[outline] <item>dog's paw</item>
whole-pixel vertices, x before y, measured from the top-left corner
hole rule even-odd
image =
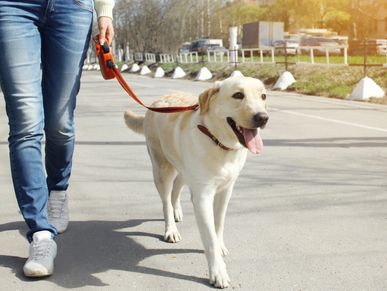
[[[175,222],[182,222],[183,220],[183,214],[181,206],[176,206],[174,209],[174,216]]]
[[[182,239],[180,234],[176,228],[174,229],[170,229],[165,232],[164,239],[166,242],[175,243],[179,242]]]
[[[222,243],[220,246],[221,251],[221,255],[224,257],[226,257],[229,253],[229,252],[225,245]]]
[[[229,287],[231,281],[227,273],[226,267],[225,266],[220,268],[215,268],[211,271],[210,272],[210,284],[214,285],[214,287],[219,288],[225,288]]]

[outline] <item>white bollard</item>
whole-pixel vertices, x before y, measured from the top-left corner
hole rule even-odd
[[[182,68],[178,66],[179,67],[176,67],[173,73],[172,77],[173,79],[177,79],[182,78],[186,76],[186,74]]]
[[[121,70],[119,71],[123,72],[129,69],[129,66],[127,64],[123,64],[121,67]]]
[[[235,72],[234,70],[230,77],[244,77],[243,72],[242,74],[239,70],[235,70]]]
[[[198,75],[197,75],[195,80],[200,81],[206,81],[212,79],[212,77],[213,77],[211,72],[210,72],[208,68],[204,67],[202,67],[199,72]]]
[[[134,63],[131,68],[130,71],[131,73],[135,73],[139,71],[140,69],[139,65],[136,63]]]
[[[155,78],[161,78],[165,76],[165,71],[160,67],[158,67],[155,72],[154,77]]]
[[[364,77],[355,87],[352,92],[352,94],[346,99],[350,100],[367,101],[370,97],[377,98],[382,98],[385,96],[385,92],[382,89],[375,81],[368,77]]]
[[[273,90],[281,90],[281,91],[285,90],[291,85],[296,82],[295,78],[293,76],[289,71],[285,71],[279,78],[273,87]]]
[[[140,75],[146,75],[151,73],[151,70],[147,67],[149,66],[145,65],[143,66],[142,67],[140,73]]]

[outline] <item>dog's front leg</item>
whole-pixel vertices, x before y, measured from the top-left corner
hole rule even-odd
[[[221,255],[221,247],[219,243],[215,229],[213,206],[215,191],[210,191],[203,189],[199,190],[192,190],[192,203],[193,201],[195,215],[200,233],[204,246],[209,267],[210,283],[219,288],[225,288],[229,286],[230,282],[229,276],[228,276],[225,263]]]

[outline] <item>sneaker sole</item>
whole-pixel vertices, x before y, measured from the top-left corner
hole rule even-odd
[[[47,273],[43,272],[38,272],[40,271],[29,274],[24,273],[25,276],[29,278],[41,278],[50,276],[54,273],[52,272]]]
[[[67,227],[59,229],[55,227],[55,224],[54,226],[56,229],[58,234],[61,234],[67,231],[68,229],[68,225],[65,226]]]
[[[63,228],[59,228],[54,224],[56,223],[51,222],[53,221],[49,219],[51,218],[48,218],[49,224],[50,224],[55,227],[56,230],[58,234],[61,234],[65,232],[66,231],[67,231],[69,224],[69,222],[67,222],[67,225]]]
[[[60,230],[57,230],[58,235],[59,234],[62,234],[67,231],[67,228],[63,230],[58,231]]]

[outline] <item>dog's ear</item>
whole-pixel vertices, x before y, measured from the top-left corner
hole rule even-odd
[[[208,89],[200,94],[199,99],[200,115],[202,115],[209,111],[209,109],[211,98],[214,95],[219,92],[219,88],[212,88]]]

